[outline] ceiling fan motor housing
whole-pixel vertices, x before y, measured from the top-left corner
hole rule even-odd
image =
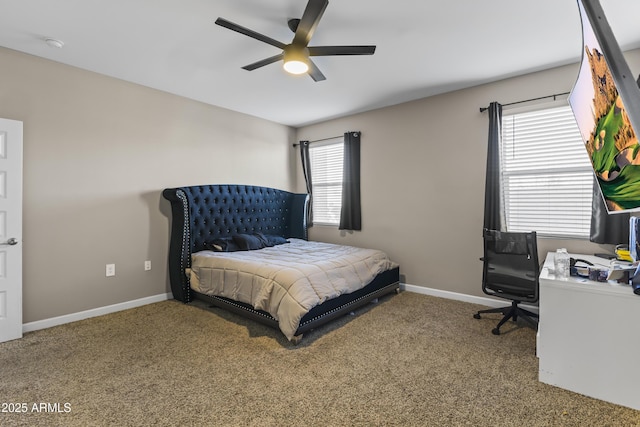
[[[287,21],[288,27],[293,33],[295,33],[297,29],[300,22],[300,19],[294,18],[290,19]]]

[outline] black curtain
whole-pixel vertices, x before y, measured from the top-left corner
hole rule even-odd
[[[306,190],[309,195],[309,203],[306,220],[309,227],[313,225],[313,203],[312,188],[311,165],[309,151],[309,141],[300,141],[299,146],[300,146],[300,150],[302,167],[306,185]]]
[[[595,243],[604,244],[628,244],[629,238],[629,229],[630,213],[607,214],[605,203],[595,177],[594,176],[592,207],[592,214],[590,232],[590,241]]]
[[[488,107],[489,123],[488,143],[486,171],[485,193],[484,222],[483,228],[491,230],[503,230],[504,220],[504,215],[501,204],[501,187],[500,164],[500,151],[502,120],[502,105],[496,102],[492,102]]]
[[[344,153],[343,176],[342,201],[339,230],[361,230],[361,208],[360,185],[360,132],[346,132],[344,135]]]

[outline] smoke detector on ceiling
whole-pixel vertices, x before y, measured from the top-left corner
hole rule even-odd
[[[48,46],[55,48],[61,48],[64,46],[64,42],[60,40],[52,38],[47,37],[46,39],[45,37],[45,41]]]

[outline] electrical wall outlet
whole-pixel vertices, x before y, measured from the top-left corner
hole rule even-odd
[[[151,269],[151,262],[150,260],[146,260],[144,263],[144,270],[146,271],[150,271]]]
[[[108,277],[115,276],[115,264],[107,264],[106,267],[106,276]]]

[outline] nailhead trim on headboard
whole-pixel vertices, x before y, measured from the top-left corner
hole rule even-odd
[[[189,219],[189,212],[187,198],[185,192],[182,190],[178,190],[175,195],[182,201],[183,207],[183,215],[187,220],[183,222],[183,230],[181,242],[181,253],[185,254],[190,253],[189,249],[190,245]],[[182,287],[185,303],[189,303],[191,300],[191,294],[189,291],[189,281],[185,272],[182,283]],[[191,264],[191,260],[190,256],[181,256],[180,259],[181,271],[184,272]]]

